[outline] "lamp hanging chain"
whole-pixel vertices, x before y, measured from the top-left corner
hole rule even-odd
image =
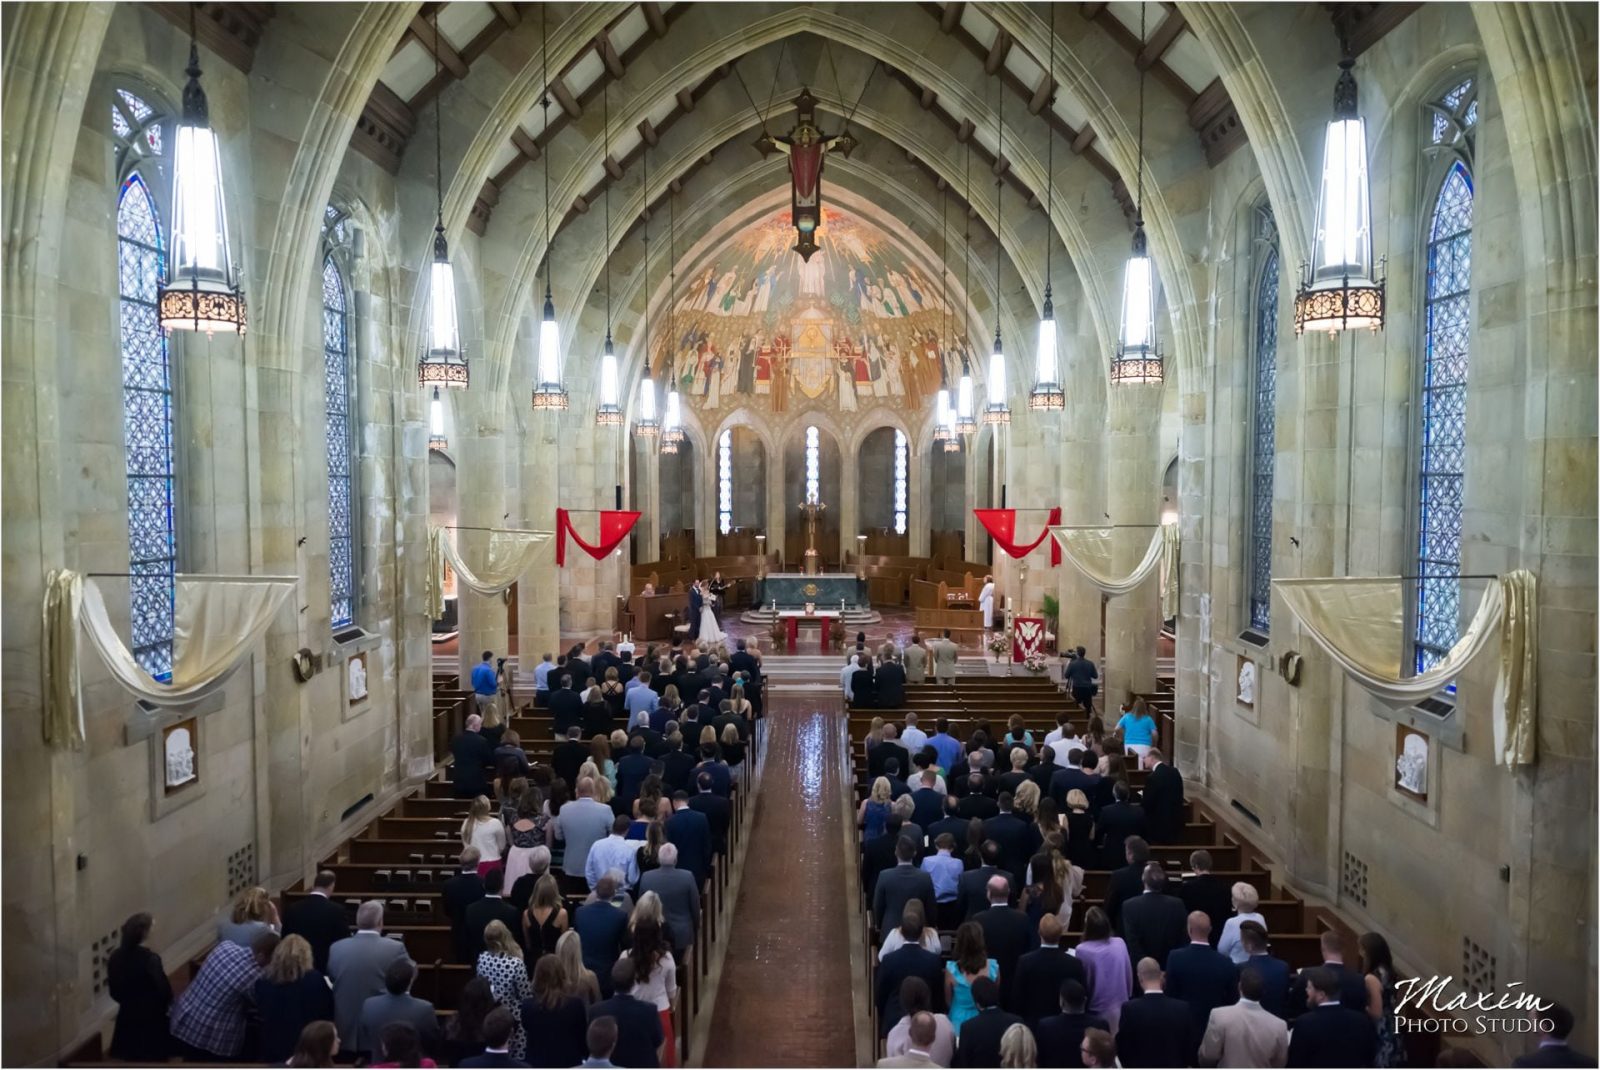
[[[436,232],[442,236],[444,232],[442,216],[442,106],[443,94],[441,86],[435,100],[436,194]],[[438,9],[436,5],[432,14],[433,48],[435,63],[435,82],[441,77],[440,38],[438,24]]]
[[[1052,293],[1051,283],[1053,250],[1053,152],[1055,137],[1053,109],[1056,86],[1054,79],[1054,65],[1056,38],[1055,19],[1055,5],[1051,5],[1049,67],[1047,74],[1048,91],[1044,109],[1047,125],[1047,228],[1045,236],[1046,252],[1046,270],[1045,305],[1050,305]]]
[[[548,141],[550,94],[549,85],[548,36],[546,11],[547,5],[540,4],[540,13],[541,51],[541,77],[544,88],[541,99],[543,123],[540,135]],[[550,177],[551,159],[546,152],[544,171],[543,209],[546,243],[545,253],[546,267],[546,293],[547,301],[551,294],[551,277],[553,272],[552,255],[552,231],[550,213]]]
[[[606,317],[607,341],[611,342],[611,324],[612,320],[611,297],[610,234],[611,230],[610,207],[611,178],[608,167],[611,161],[609,146],[609,79],[602,88],[603,108],[603,171],[605,169],[603,254],[605,258]]]
[[[649,328],[650,300],[649,280],[650,276],[649,197],[648,163],[649,149],[648,145],[643,145],[641,168],[642,196],[644,207],[642,222],[642,242],[644,246],[644,282],[645,304],[643,318],[644,332],[644,346],[643,361],[646,379],[651,377],[650,332]]]
[[[676,267],[675,240],[675,194],[669,182],[667,193],[669,208],[669,291],[668,314],[668,347],[675,347],[676,343],[674,338],[675,324],[675,289]]]
[[[996,187],[996,222],[995,231],[996,243],[995,258],[996,262],[995,285],[996,300],[995,305],[996,324],[995,339],[998,348],[1001,338],[999,297],[1001,284],[1001,258],[1003,243],[1002,233],[1003,213],[1003,185],[1006,165],[1003,154],[1003,109],[1005,92],[1002,69],[997,76],[998,97],[997,116]]]
[[[1137,178],[1136,215],[1137,225],[1143,226],[1142,209],[1144,162],[1145,87],[1147,67],[1140,69],[1138,88],[1138,155]],[[1140,9],[1140,53],[1144,51],[1146,30],[1146,3],[1141,0]]]
[[[967,208],[963,226],[964,252],[964,271],[966,292],[970,295],[971,289],[970,237],[970,224],[973,207],[970,182],[971,142],[970,136],[965,148],[964,167],[964,185]],[[965,365],[966,338],[971,333],[967,305],[964,301],[962,322],[963,334],[961,341],[961,349]]]
[[[941,277],[943,310],[940,348],[941,384],[945,382],[946,374],[944,351],[948,345],[948,336],[951,314],[948,298],[950,270],[948,264],[948,208],[949,194],[946,188],[941,197]]]

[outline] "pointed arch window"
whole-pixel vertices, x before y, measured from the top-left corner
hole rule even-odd
[[[169,346],[157,320],[157,293],[164,273],[164,247],[156,203],[142,176],[135,170],[121,184],[117,213],[119,310],[128,504],[131,648],[140,665],[158,679],[169,677],[172,667],[173,605],[177,552],[177,492],[174,456],[174,395]]]
[[[1265,634],[1270,626],[1270,605],[1275,449],[1275,412],[1280,263],[1275,224],[1269,209],[1261,208],[1256,217],[1257,270],[1252,300],[1251,436],[1249,458],[1249,486],[1250,522],[1248,552],[1248,606],[1249,628]]]
[[[1474,187],[1472,168],[1478,101],[1476,78],[1466,75],[1426,106],[1430,135],[1423,148],[1442,174],[1426,212],[1424,306],[1421,368],[1419,378],[1418,473],[1416,507],[1416,583],[1414,609],[1415,668],[1420,672],[1434,665],[1459,639],[1461,550],[1466,458],[1466,416],[1471,334],[1470,296]]]
[[[898,535],[906,535],[908,524],[908,441],[905,433],[897,428],[894,432],[893,484],[893,506],[894,532]]]
[[[355,437],[353,431],[356,371],[351,341],[351,293],[341,261],[348,263],[350,252],[350,224],[340,210],[329,205],[325,215],[322,273],[323,314],[325,429],[329,506],[330,626],[336,631],[355,625],[359,602]]]

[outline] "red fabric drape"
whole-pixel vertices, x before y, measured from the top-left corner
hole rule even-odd
[[[1037,539],[1025,544],[1015,542],[1016,509],[974,509],[974,514],[998,545],[1014,558],[1023,558],[1034,550],[1049,537],[1049,527],[1061,523],[1061,507],[1054,507],[1049,512],[1045,529]],[[1051,540],[1051,564],[1054,568],[1061,563],[1061,552],[1059,544]]]
[[[627,535],[642,514],[637,511],[599,510],[599,542],[593,546],[585,542],[572,524],[568,510],[557,508],[557,537],[556,558],[558,567],[565,565],[566,549],[566,540],[569,534],[574,542],[594,559],[602,559],[612,552]]]

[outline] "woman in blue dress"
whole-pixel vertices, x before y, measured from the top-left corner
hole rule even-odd
[[[971,990],[972,981],[984,976],[998,983],[999,969],[996,959],[988,957],[982,928],[975,921],[966,921],[957,930],[952,953],[952,960],[946,963],[946,998],[951,1023],[958,1037],[962,1023],[978,1014]]]

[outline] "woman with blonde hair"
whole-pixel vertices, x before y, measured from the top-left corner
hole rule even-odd
[[[460,830],[460,838],[463,846],[476,848],[479,852],[480,862],[477,870],[481,878],[500,866],[508,843],[504,825],[492,815],[490,800],[485,796],[479,795],[472,802]]]
[[[753,716],[753,705],[746,696],[746,691],[743,684],[735,684],[730,694],[730,699],[732,712],[748,720]]]
[[[1226,920],[1217,948],[1220,953],[1228,955],[1235,965],[1241,965],[1249,960],[1249,954],[1240,941],[1240,925],[1246,921],[1256,921],[1266,930],[1267,926],[1264,916],[1257,912],[1259,905],[1259,892],[1252,884],[1241,881],[1232,885],[1231,896],[1234,915]]]
[[[499,919],[489,922],[484,931],[484,950],[479,954],[476,964],[476,974],[488,981],[496,1003],[509,1011],[515,1023],[509,1047],[513,1059],[525,1062],[527,1041],[521,1022],[521,1005],[523,1000],[532,998],[534,993],[528,977],[522,951],[508,927]]]
[[[586,1007],[591,1006],[600,1000],[601,993],[598,981],[593,971],[584,966],[581,936],[574,930],[569,929],[557,940],[556,955],[562,965],[569,993],[583,1001]]]
[[[218,940],[230,941],[250,948],[258,936],[268,932],[277,933],[280,929],[279,913],[264,887],[254,886],[243,890],[234,898],[228,918],[218,924]]]
[[[326,978],[313,967],[313,954],[309,941],[298,935],[289,935],[279,943],[265,969],[255,983],[253,993],[260,1022],[258,1057],[263,1062],[282,1063],[291,1055],[298,1037],[307,1024],[320,1020],[332,1020],[335,1012],[332,992]]]
[[[1019,1022],[1010,1026],[1002,1036],[1000,1047],[1000,1068],[1035,1068],[1038,1064],[1037,1046],[1033,1034],[1025,1024]]]
[[[676,685],[668,682],[662,692],[658,710],[664,718],[662,722],[678,720],[683,704]]]
[[[890,811],[892,788],[887,777],[879,776],[873,783],[869,797],[863,801],[858,811],[858,822],[862,828],[862,841],[866,842],[884,834]]]
[[[600,686],[600,693],[602,699],[610,709],[613,718],[620,718],[624,716],[624,684],[620,681],[618,670],[614,665],[605,669],[604,678]]]
[[[884,717],[876,716],[872,720],[866,737],[865,744],[868,750],[882,742],[885,723]]]
[[[522,915],[524,959],[530,967],[536,966],[540,958],[554,953],[561,937],[568,930],[570,919],[555,877],[547,872],[537,880],[529,905]]]
[[[1066,795],[1067,812],[1063,822],[1066,840],[1065,854],[1072,863],[1087,868],[1095,859],[1096,852],[1093,844],[1094,820],[1089,810],[1089,801],[1084,791],[1074,787]]]
[[[716,729],[710,724],[706,724],[701,728],[698,739],[698,747],[703,748],[708,745],[718,747],[718,740]],[[718,757],[720,758],[720,748],[718,748]]]
[[[1014,793],[1012,805],[1013,812],[1031,823],[1038,814],[1040,799],[1040,791],[1037,783],[1032,780],[1028,780],[1019,785]]]
[[[641,921],[652,920],[659,924],[664,923],[664,909],[660,897],[656,892],[650,891],[642,894],[636,903],[633,912],[628,919],[628,929],[630,934]]]
[[[491,750],[499,747],[508,727],[501,715],[499,709],[499,701],[494,701],[484,707],[481,714],[482,718],[479,734],[489,742]]]
[[[594,789],[593,797],[597,801],[609,805],[614,794],[612,782],[602,775],[592,759],[583,763],[579,772],[579,783],[586,777],[593,781]]]
[[[732,722],[724,725],[720,739],[720,744],[722,757],[736,778],[739,768],[745,757],[745,746],[741,741],[738,728]]]

